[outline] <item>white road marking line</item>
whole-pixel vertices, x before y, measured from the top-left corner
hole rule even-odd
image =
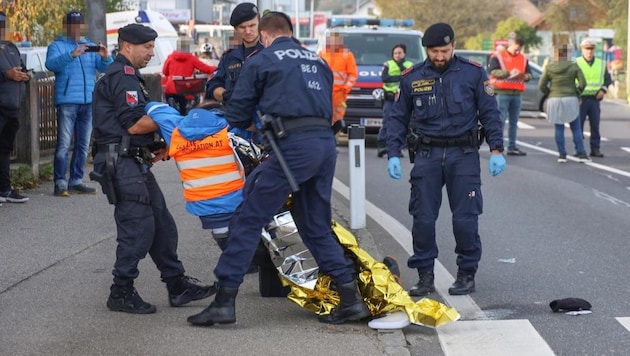
[[[519,120],[517,123],[517,127],[520,129],[536,129],[536,127],[523,122]],[[509,120],[506,120],[505,122],[506,126],[505,124],[506,128],[509,124]]]
[[[495,321],[464,321],[445,324],[437,329],[441,345],[445,355],[452,356],[458,355],[479,356],[500,356],[512,354],[525,355],[556,355],[553,351],[528,320],[497,320]]]
[[[436,290],[443,298],[448,305],[455,308],[461,314],[463,319],[481,319],[485,320],[489,319],[470,296],[452,296],[448,294],[448,289],[455,279],[437,259],[434,268]],[[411,232],[405,226],[388,214],[370,202],[366,200],[366,213],[394,238],[405,251],[411,256],[413,253]],[[342,182],[335,178],[333,184],[333,189],[349,200],[349,187],[345,186]]]
[[[614,168],[601,164],[591,161],[581,163],[604,171],[613,173],[627,177],[630,177],[630,172],[629,172]],[[556,156],[558,155],[558,152],[553,150],[530,144],[522,142],[517,140],[517,144],[520,146],[526,147],[530,149]],[[570,161],[578,162],[577,158],[571,155],[567,155],[567,160],[572,160]]]
[[[629,331],[630,331],[630,317],[617,317],[616,320],[624,327]]]
[[[621,147],[621,150],[625,151],[630,153],[630,147]]]

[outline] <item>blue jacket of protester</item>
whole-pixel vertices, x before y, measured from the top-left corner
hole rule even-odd
[[[103,73],[107,66],[113,62],[113,58],[110,56],[103,60],[99,53],[93,52],[86,53],[74,58],[71,55],[78,45],[97,45],[85,38],[81,38],[78,42],[65,36],[60,36],[48,46],[45,66],[49,70],[55,73],[55,104],[90,104],[92,101],[92,94],[98,73]]]

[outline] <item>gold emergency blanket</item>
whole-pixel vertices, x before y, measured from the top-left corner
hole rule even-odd
[[[333,230],[346,252],[355,262],[358,272],[358,286],[366,304],[370,311],[372,316],[383,316],[388,313],[398,311],[405,311],[411,323],[431,327],[437,327],[460,318],[460,314],[454,309],[434,300],[427,298],[423,298],[415,302],[397,281],[384,263],[375,260],[365,251],[361,249],[352,233],[333,220],[332,224]],[[328,314],[339,302],[339,297],[336,291],[330,289],[331,277],[317,273],[316,265],[310,253],[302,243],[300,239],[296,239],[297,229],[288,235],[287,241],[283,241],[284,234],[274,234],[273,238],[267,237],[267,244],[275,264],[278,268],[283,284],[292,288],[288,298],[299,305],[320,315]],[[302,272],[301,278],[297,279],[289,271],[296,272],[296,262],[301,260],[307,263],[307,267],[297,269]],[[277,262],[281,254],[284,262]],[[289,250],[294,255],[286,255]],[[288,264],[293,267],[287,269]]]

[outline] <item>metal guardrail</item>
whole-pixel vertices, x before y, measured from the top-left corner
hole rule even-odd
[[[56,131],[57,127],[56,118],[56,113],[54,99],[54,75],[50,74],[44,74],[36,77],[27,83],[26,95],[21,109],[22,115],[20,122],[20,130],[24,130],[26,123],[24,119],[30,119],[31,123],[35,119],[39,124],[39,134],[40,140],[39,150],[46,155],[53,155],[56,143]],[[18,137],[15,141],[13,150],[10,156],[11,161],[17,161],[20,156],[20,151],[26,148],[20,142],[19,130]],[[37,101],[32,103],[32,96],[28,94],[35,89]],[[32,115],[37,115],[37,118],[28,118],[23,113],[28,112]]]

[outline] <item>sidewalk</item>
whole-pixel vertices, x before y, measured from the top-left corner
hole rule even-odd
[[[140,262],[140,276],[136,282],[137,289],[145,300],[157,306],[157,313],[149,315],[134,315],[109,311],[105,305],[112,277],[111,273],[116,245],[113,208],[102,194],[92,195],[74,195],[67,198],[53,197],[53,183],[47,182],[37,189],[24,192],[31,200],[24,204],[3,203],[0,207],[0,239],[2,268],[0,272],[0,355],[206,355],[241,354],[276,355],[315,354],[348,355],[409,355],[402,331],[380,332],[370,329],[365,321],[337,326],[319,323],[315,315],[285,298],[262,298],[258,293],[258,274],[247,275],[236,300],[237,323],[206,328],[192,327],[185,321],[189,315],[197,313],[207,306],[212,299],[193,302],[183,307],[173,308],[168,305],[166,287],[160,280],[158,272],[149,257]],[[178,174],[172,162],[160,162],[153,168],[177,224],[179,232],[179,255],[189,275],[211,284],[215,280],[212,271],[220,252],[208,233],[201,229],[199,220],[186,212]],[[381,257],[368,230],[355,231],[360,246],[377,258]],[[345,202],[335,199],[333,203],[333,217],[346,227],[349,214]]]

